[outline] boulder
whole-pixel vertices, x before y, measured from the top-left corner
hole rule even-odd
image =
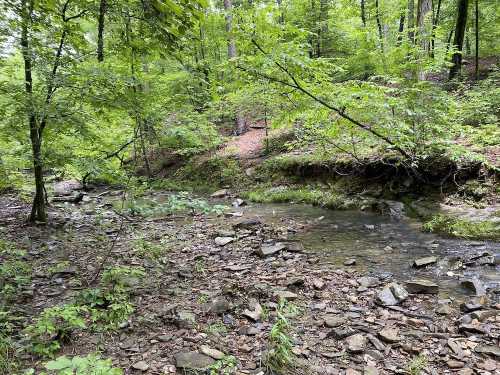
[[[178,353],[174,355],[175,363],[177,368],[188,370],[204,370],[214,364],[215,360],[207,355],[196,352],[185,352],[183,353]]]
[[[406,282],[406,288],[409,293],[416,294],[437,294],[439,290],[439,286],[431,281],[422,279],[413,279],[415,280],[410,280]]]
[[[75,190],[79,190],[83,189],[83,185],[78,181],[76,180],[66,180],[64,181],[58,182],[54,184],[54,195],[71,195]]]

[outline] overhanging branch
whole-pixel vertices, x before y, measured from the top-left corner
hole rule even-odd
[[[242,70],[254,75],[268,80],[272,82],[276,82],[299,91],[325,107],[337,113],[338,115],[352,123],[358,127],[370,133],[390,145],[403,156],[408,159],[413,159],[407,152],[388,137],[379,132],[370,125],[363,123],[347,114],[344,108],[341,109],[327,102],[323,99],[315,95],[303,86],[293,74],[281,63],[273,59],[274,64],[284,73],[289,77],[289,80],[285,80],[262,73],[255,70],[246,68],[238,65],[238,69]],[[252,44],[264,55],[269,56],[269,54],[259,45],[255,39],[252,39]]]

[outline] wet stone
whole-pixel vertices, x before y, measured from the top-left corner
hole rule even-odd
[[[420,258],[415,260],[413,264],[414,267],[419,268],[424,267],[437,263],[438,258],[434,256],[430,256],[428,257]]]
[[[350,259],[348,259],[343,262],[344,265],[347,266],[352,266],[356,264],[356,259],[352,258]]]
[[[464,280],[462,280],[460,284],[462,287],[473,293],[477,296],[483,296],[486,294],[486,290],[484,286],[481,281],[476,278],[472,279]]]
[[[428,280],[420,279],[413,279],[415,280],[410,280],[406,282],[406,288],[409,293],[416,294],[437,294],[439,290],[439,286],[436,284]]]

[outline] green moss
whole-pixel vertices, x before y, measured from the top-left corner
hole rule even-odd
[[[261,203],[301,203],[324,207],[332,209],[347,209],[359,207],[359,202],[348,198],[342,195],[332,191],[324,191],[312,188],[302,187],[299,188],[285,187],[280,188],[262,189],[246,192],[242,194],[243,197],[251,201]]]
[[[473,222],[444,215],[434,215],[431,219],[424,223],[423,228],[424,231],[436,233],[452,237],[471,239],[481,239],[500,240],[500,224],[492,221],[487,221]]]

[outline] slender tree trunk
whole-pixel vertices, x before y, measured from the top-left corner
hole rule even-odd
[[[232,24],[233,20],[232,9],[233,9],[232,0],[224,0],[224,9],[226,13],[225,19],[226,25],[227,40],[228,50],[228,58],[232,59],[237,57],[237,52],[235,40],[232,34],[233,27]],[[245,120],[242,114],[237,110],[236,116],[235,133],[238,135],[245,133],[246,127]]]
[[[428,52],[430,49],[429,36],[428,29],[426,19],[427,21],[427,16],[431,10],[432,6],[432,0],[418,0],[417,11],[417,33],[418,37],[417,38],[420,45],[423,50]]]
[[[379,37],[380,41],[380,45],[382,53],[384,53],[384,39],[382,25],[380,18],[379,1],[380,0],[376,0],[375,2],[376,10],[376,19]]]
[[[33,1],[21,0],[21,21],[22,25],[20,42],[21,46],[24,64],[24,70],[25,88],[28,119],[32,149],[33,162],[35,182],[35,195],[33,201],[31,213],[29,219],[32,222],[38,221],[43,223],[47,220],[44,184],[43,177],[43,162],[41,154],[41,134],[38,127],[34,109],[33,97],[32,60],[30,51],[29,34],[29,26],[31,22],[33,7]]]
[[[452,66],[449,73],[449,79],[453,79],[455,77],[460,74],[462,62],[462,53],[466,26],[467,22],[468,4],[468,0],[458,0],[458,8],[456,25],[454,35],[453,45],[455,46],[456,50],[452,57]]]
[[[411,44],[415,44],[415,9],[414,0],[408,0],[408,23],[407,21],[408,27],[407,25],[408,33],[408,37]]]
[[[447,54],[450,48],[451,42],[452,37],[454,32],[454,29],[451,29],[447,39],[446,48],[446,54]]]
[[[479,78],[479,0],[475,0],[475,79],[478,80]]]
[[[105,19],[105,15],[107,8],[107,0],[100,0],[99,14],[98,21],[98,29],[97,52],[97,59],[100,63],[104,61],[104,35]]]
[[[365,0],[361,0],[360,2],[361,14],[361,18],[363,26],[364,27],[366,27],[366,15],[365,4]]]
[[[400,46],[402,42],[403,38],[404,25],[405,21],[405,15],[403,12],[400,16],[398,32],[397,41],[397,45]]]
[[[438,0],[437,9],[435,14],[433,17],[432,29],[431,42],[431,57],[434,58],[435,42],[436,33],[436,29],[438,25],[440,17],[440,12],[442,0]]]

